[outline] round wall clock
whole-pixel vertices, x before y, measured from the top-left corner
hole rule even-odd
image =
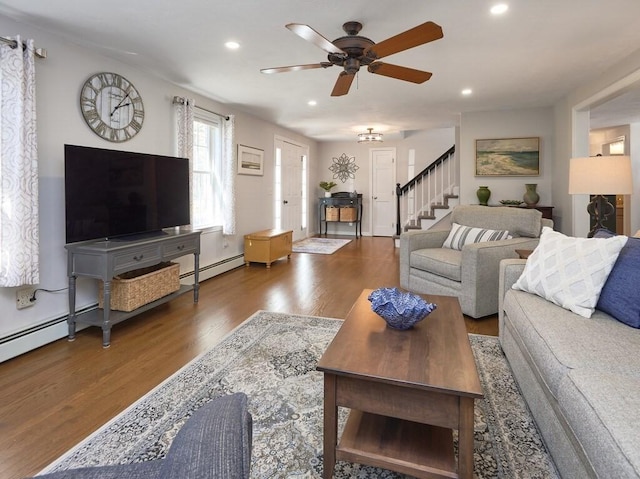
[[[119,74],[106,72],[102,72],[91,76],[83,85],[80,96],[80,105],[83,116],[89,127],[99,136],[109,141],[116,142],[121,142],[129,140],[139,132],[144,120],[144,108],[141,96],[131,82]]]

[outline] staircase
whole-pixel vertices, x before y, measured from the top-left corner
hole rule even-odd
[[[454,145],[447,151],[425,168],[406,184],[402,186],[398,183],[396,188],[397,202],[397,213],[395,243],[398,248],[400,232],[416,229],[428,229],[450,214],[452,207],[458,204],[459,187],[458,182],[459,175],[458,164]]]

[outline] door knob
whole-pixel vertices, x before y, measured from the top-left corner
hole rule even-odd
[[[377,200],[378,199],[377,195],[375,198],[374,196],[374,200]]]
[[[286,200],[283,201],[284,204],[288,204],[288,201]]]

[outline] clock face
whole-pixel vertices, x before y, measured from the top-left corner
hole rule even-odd
[[[81,91],[80,100],[81,111],[85,120],[90,128],[101,137],[111,142],[121,142],[129,140],[139,132],[144,120],[144,109],[142,99],[135,87],[125,78],[120,75],[113,73],[103,72],[92,76],[84,84]]]

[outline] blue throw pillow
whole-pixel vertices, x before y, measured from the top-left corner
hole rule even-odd
[[[622,249],[602,290],[596,307],[620,321],[635,328],[640,328],[640,295],[637,287],[640,282],[640,238],[630,237]],[[603,237],[614,236],[611,232],[604,230],[599,230],[594,237]]]

